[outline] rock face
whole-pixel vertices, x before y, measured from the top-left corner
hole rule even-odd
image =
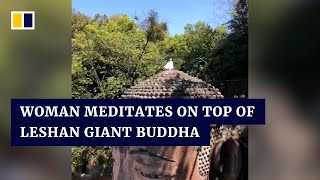
[[[211,85],[195,77],[193,77],[181,71],[175,70],[171,70],[169,71],[163,71],[137,85],[132,87],[126,91],[124,93],[121,97],[123,99],[152,99],[175,98],[199,98],[216,99],[220,99],[224,97],[219,90]]]
[[[244,126],[230,125],[211,125],[210,146],[201,146],[203,147],[189,146],[131,146],[113,147],[113,156],[114,160],[113,169],[113,180],[136,180],[153,179],[176,180],[197,180],[220,179],[236,180],[237,179],[245,179],[242,171],[244,170],[242,156],[245,152],[241,150],[243,146],[239,140],[244,129]],[[220,99],[224,97],[217,88],[197,78],[180,71],[173,70],[163,71],[152,77],[125,91],[121,98],[124,99],[165,99],[169,98]]]

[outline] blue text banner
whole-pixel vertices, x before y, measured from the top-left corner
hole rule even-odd
[[[130,99],[12,99],[11,104],[11,144],[14,146],[204,146],[209,145],[210,133],[210,124],[265,124],[265,100],[261,99],[160,99],[153,100]]]

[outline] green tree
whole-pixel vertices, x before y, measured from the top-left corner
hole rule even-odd
[[[72,17],[72,35],[74,35],[76,33],[80,32],[84,30],[85,26],[91,23],[91,18],[75,10],[73,10]]]
[[[111,177],[113,159],[112,161],[112,155],[111,147],[105,146],[91,147],[93,146],[74,146],[76,147],[72,147],[72,172],[73,176],[79,176],[89,170],[90,167],[98,166],[100,169],[99,175],[102,175],[107,177]]]
[[[89,97],[98,98],[116,98],[120,96],[125,88],[133,85],[137,82],[143,80],[159,71],[165,61],[156,42],[148,40],[148,32],[140,29],[138,24],[125,15],[111,16],[105,24],[99,24],[93,21],[89,24],[80,32],[75,32],[73,40],[73,52],[72,56],[73,60],[72,72],[73,76],[73,97],[78,98],[85,98]]]
[[[210,64],[214,64],[213,59],[219,54],[219,49],[227,36],[227,29],[222,26],[217,27],[216,29],[212,29],[209,25],[202,22],[199,22],[194,25],[190,25],[190,24],[185,27],[185,34],[187,45],[188,50],[184,57],[184,63],[181,69],[191,74],[209,82],[213,80],[215,76],[215,72],[208,70]]]
[[[158,15],[158,14],[155,10],[151,10],[149,13],[148,17],[146,18],[140,26],[141,26],[142,30],[144,30],[146,33],[147,42],[152,42],[154,43],[158,41],[162,41],[167,35],[168,29],[167,23],[163,22],[159,22]]]
[[[93,21],[97,23],[98,24],[102,25],[108,23],[109,19],[107,15],[105,14],[95,14],[94,19],[93,17]]]
[[[181,67],[181,69],[208,82],[213,83],[225,81],[229,81],[247,79],[248,75],[248,24],[248,9],[247,0],[240,0],[236,4],[232,19],[227,23],[227,27],[223,26],[220,26],[214,29],[205,23],[199,22],[194,25],[188,24],[185,28],[185,34],[184,34],[187,46],[187,50],[182,58],[184,61]]]
[[[184,58],[187,53],[188,49],[187,45],[186,36],[182,35],[176,35],[172,37],[170,36],[166,36],[163,40],[158,42],[157,45],[159,48],[160,52],[164,58],[164,59],[168,60],[168,59],[172,58],[174,62],[174,68],[177,69],[181,69],[181,67],[184,62]]]

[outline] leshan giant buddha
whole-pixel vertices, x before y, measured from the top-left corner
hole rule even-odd
[[[247,179],[247,128],[235,125],[211,125],[210,146],[201,146],[203,147],[192,146],[113,146],[112,155],[114,160],[113,169],[113,180],[148,180],[152,179],[171,180],[214,180],[218,179],[229,180]],[[219,99],[224,97],[218,89],[203,81],[178,70],[174,70],[172,60],[165,66],[165,70],[135,86],[130,88],[122,95],[121,99],[152,99],[175,98],[198,98]]]

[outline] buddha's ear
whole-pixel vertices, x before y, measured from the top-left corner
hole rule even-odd
[[[220,173],[221,171],[220,155],[221,149],[223,142],[221,141],[217,142],[212,148],[211,155],[211,159],[210,157],[211,161],[210,166],[213,166],[209,169],[215,169],[213,170],[217,172],[215,173]]]
[[[210,147],[210,151],[207,158],[208,158],[208,160],[207,172],[203,174],[203,168],[201,168],[201,160],[203,160],[202,158],[198,158],[199,166],[199,171],[201,176],[205,176],[204,175],[209,179],[216,180],[217,177],[218,179],[220,172],[220,154],[221,146],[223,142],[217,141],[219,142],[213,143],[212,143]]]
[[[222,144],[220,152],[220,163],[222,166],[222,171],[221,173],[222,179],[227,180],[237,180],[239,177],[241,172],[242,166],[242,157],[240,144],[238,140],[236,139],[229,139]]]

